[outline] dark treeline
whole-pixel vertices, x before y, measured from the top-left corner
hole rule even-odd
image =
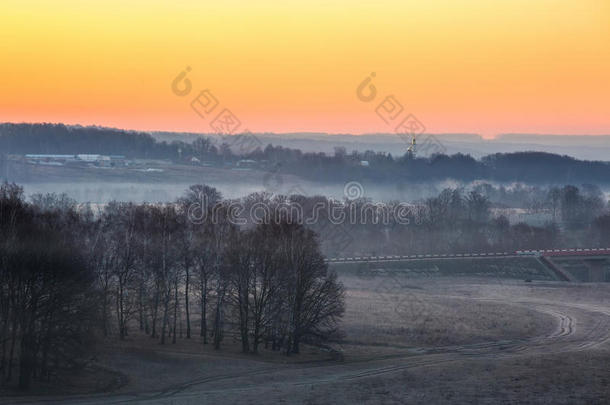
[[[103,154],[110,155],[114,154],[127,155],[131,157],[154,158],[173,158],[172,152],[176,149],[163,143],[158,143],[147,133],[132,131],[125,131],[107,128],[67,126],[62,124],[14,124],[6,123],[0,125],[0,150],[5,153],[20,154]],[[178,157],[177,150],[175,156]]]
[[[499,252],[527,249],[542,249],[584,247],[610,247],[610,214],[608,203],[598,187],[587,185],[580,187],[570,185],[545,189],[538,189],[524,201],[520,199],[530,187],[518,187],[512,191],[487,185],[479,185],[468,191],[460,188],[443,190],[439,195],[412,204],[407,211],[408,224],[397,220],[396,211],[402,216],[399,203],[374,204],[369,200],[361,199],[344,202],[345,211],[355,212],[356,221],[344,221],[338,225],[325,218],[310,226],[321,236],[325,254],[331,258],[346,255],[392,255],[442,253]],[[491,201],[501,196],[510,196],[514,204],[526,202],[530,216],[541,216],[536,225],[529,224],[518,216],[509,221],[509,214],[497,208],[507,205]],[[333,204],[323,197],[303,198],[305,206],[312,206],[312,200],[316,199],[324,204]]]
[[[368,255],[392,255],[442,253],[499,252],[527,249],[543,249],[567,247],[610,247],[610,215],[605,197],[597,187],[591,185],[554,187],[544,189],[519,186],[509,190],[502,187],[495,188],[487,184],[481,184],[470,189],[445,189],[436,196],[410,204],[393,201],[378,204],[366,198],[338,201],[322,196],[287,196],[256,193],[239,200],[242,214],[239,219],[245,221],[269,221],[276,211],[290,213],[291,218],[297,218],[320,237],[323,253],[328,257],[338,257]],[[507,203],[526,204],[528,209],[518,211],[541,217],[534,226],[518,216],[509,220],[509,213],[502,210],[505,204],[491,202],[507,196]],[[528,197],[526,191],[533,191]],[[266,212],[262,207],[270,207]]]
[[[493,208],[524,208],[533,212],[547,210],[552,213],[554,223],[561,221],[560,212],[562,196],[564,201],[575,200],[581,208],[582,215],[589,215],[589,219],[604,209],[606,197],[598,185],[590,184],[583,184],[577,187],[570,185],[560,187],[556,186],[543,187],[518,183],[511,184],[510,186],[496,185],[484,182],[475,182],[465,189],[460,190],[474,191],[482,195],[489,200]],[[586,218],[581,218],[581,222],[591,222]]]
[[[63,196],[35,195],[30,202],[25,202],[22,189],[15,185],[5,184],[0,188],[0,335],[2,346],[0,369],[3,384],[17,381],[21,388],[28,389],[33,379],[47,381],[67,369],[82,367],[87,361],[95,342],[103,337],[123,339],[135,333],[143,333],[161,344],[176,343],[178,338],[197,338],[219,350],[227,337],[241,344],[242,351],[256,353],[263,347],[288,354],[299,353],[301,343],[317,344],[339,335],[337,324],[344,311],[343,287],[324,261],[316,235],[310,230],[285,218],[254,226],[238,226],[228,220],[228,204],[215,211],[215,220],[190,221],[187,213],[204,195],[212,202],[222,202],[220,194],[214,189],[204,186],[194,186],[176,203],[151,205],[114,202],[95,213]]]
[[[11,154],[73,154],[82,153],[126,155],[131,158],[152,158],[179,161],[187,157],[197,157],[200,161],[218,165],[230,164],[244,158],[258,161],[262,169],[297,175],[318,181],[372,180],[378,182],[416,181],[420,182],[450,178],[465,181],[483,179],[501,182],[520,182],[561,184],[586,182],[595,183],[608,183],[610,178],[610,164],[606,162],[581,161],[570,157],[540,152],[523,152],[489,155],[479,160],[464,154],[445,155],[437,154],[427,157],[411,157],[404,151],[397,151],[396,156],[387,153],[370,151],[349,153],[343,148],[337,148],[332,156],[322,153],[305,153],[300,150],[270,145],[264,146],[251,134],[224,137],[222,142],[212,138],[201,137],[190,143],[180,141],[158,142],[149,133],[92,127],[77,127],[58,124],[0,124],[0,152]],[[361,161],[367,161],[368,165],[362,165]]]

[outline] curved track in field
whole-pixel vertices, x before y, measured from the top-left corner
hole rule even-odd
[[[107,404],[132,403],[205,403],[206,396],[222,394],[228,402],[239,402],[240,392],[273,388],[290,393],[317,385],[359,380],[403,371],[408,369],[472,359],[501,359],[515,357],[589,350],[606,343],[610,340],[610,310],[599,306],[534,299],[503,299],[477,299],[514,306],[521,306],[547,314],[555,318],[557,327],[547,335],[526,339],[408,350],[401,354],[363,361],[325,362],[302,365],[284,365],[259,363],[260,367],[250,369],[243,372],[197,377],[179,384],[169,385],[154,392],[137,392],[131,393],[58,398],[43,400],[37,403]],[[13,403],[36,403],[31,399],[20,398]]]

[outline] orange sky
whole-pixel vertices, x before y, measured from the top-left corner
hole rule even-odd
[[[582,134],[610,134],[610,0],[493,0],[259,1],[253,0],[191,1],[63,0],[49,1],[3,0],[0,9],[0,121],[24,122],[60,122],[150,130],[210,132],[210,121],[224,108],[229,108],[242,123],[240,130],[284,132],[311,131],[343,133],[390,132],[394,129],[375,114],[375,107],[388,95],[392,95],[431,132],[476,132],[487,136],[507,132]],[[204,89],[209,89],[220,105],[203,119],[190,108],[190,102]],[[189,65],[192,69],[187,77],[192,82],[192,92],[180,98],[171,91],[171,81]],[[373,71],[377,96],[371,103],[356,98],[356,87]]]

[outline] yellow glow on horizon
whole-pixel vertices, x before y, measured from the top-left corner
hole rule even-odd
[[[392,132],[373,110],[383,97],[392,94],[432,132],[475,132],[488,135],[503,132],[610,134],[610,3],[606,0],[526,0],[332,1],[176,1],[25,1],[4,0],[0,17],[0,51],[4,62],[0,66],[0,121],[55,122],[90,124],[139,129],[210,132],[209,123],[192,112],[189,103],[199,90],[210,89],[224,107],[230,108],[250,131],[313,131],[340,133]],[[192,66],[193,95],[180,99],[170,91],[170,81],[187,66]],[[354,89],[373,71],[379,95],[373,103],[358,101]]]

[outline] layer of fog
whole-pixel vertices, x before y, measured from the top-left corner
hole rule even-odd
[[[448,180],[440,182],[422,184],[412,183],[401,183],[390,185],[381,185],[370,182],[358,182],[349,184],[339,183],[332,184],[303,181],[296,183],[285,183],[280,181],[274,184],[257,184],[241,182],[223,183],[205,183],[216,188],[222,193],[224,198],[233,199],[242,197],[255,192],[266,192],[274,194],[300,194],[308,196],[321,195],[342,200],[349,194],[350,199],[355,196],[369,198],[375,202],[399,201],[413,202],[437,195],[442,189],[462,187],[469,190],[475,183],[462,183]],[[191,184],[135,183],[121,183],[101,182],[99,183],[49,183],[23,184],[26,195],[30,196],[37,193],[48,193],[65,194],[80,203],[106,203],[113,200],[139,203],[146,202],[171,202],[182,196]],[[610,199],[610,189],[603,189],[608,199]],[[512,184],[503,184],[510,188]],[[498,187],[498,183],[491,183]]]

